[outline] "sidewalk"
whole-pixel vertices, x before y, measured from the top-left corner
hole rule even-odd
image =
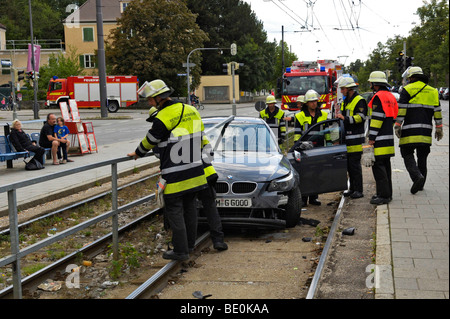
[[[433,143],[428,160],[428,174],[424,189],[413,196],[410,192],[412,182],[406,169],[398,147],[396,145],[396,155],[392,160],[393,199],[391,203],[378,207],[379,220],[377,231],[377,265],[379,265],[378,254],[382,254],[385,247],[383,244],[390,241],[392,269],[392,281],[387,279],[391,284],[386,286],[386,280],[382,279],[381,289],[377,289],[377,298],[416,299],[436,299],[449,298],[449,127],[444,125],[444,138],[438,143],[435,139],[433,130]],[[390,276],[385,267],[380,276]],[[383,218],[383,211],[388,214],[388,218]],[[384,255],[385,262],[390,256]],[[388,223],[383,223],[384,219]]]
[[[45,169],[37,171],[26,171],[22,159],[14,160],[14,168],[8,169],[5,162],[0,163],[0,186],[1,186],[41,176],[48,176],[48,182],[41,183],[23,188],[17,190],[17,202],[19,207],[25,208],[26,203],[35,203],[44,199],[63,197],[63,193],[71,190],[75,191],[84,185],[89,184],[95,184],[96,181],[107,178],[111,179],[111,164],[97,169],[75,174],[56,179],[52,179],[52,173],[60,172],[66,169],[73,168],[117,158],[125,157],[129,153],[134,151],[141,140],[140,138],[123,143],[118,143],[107,145],[99,146],[99,152],[80,156],[69,156],[75,162],[58,165],[52,165],[52,160],[46,160]],[[149,157],[141,159],[127,161],[118,164],[118,174],[138,168],[141,169],[148,167],[150,163],[158,161],[155,157]],[[7,193],[0,193],[0,213],[8,209]]]

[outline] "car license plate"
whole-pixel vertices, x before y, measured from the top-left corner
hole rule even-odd
[[[217,207],[238,208],[250,208],[252,205],[252,200],[249,198],[217,198],[216,201],[216,205]]]

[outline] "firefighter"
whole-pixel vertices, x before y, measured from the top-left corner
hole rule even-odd
[[[441,109],[438,92],[436,89],[428,85],[428,77],[425,75],[420,67],[414,66],[407,69],[406,74],[407,80],[409,84],[405,86],[401,92],[399,103],[399,113],[394,127],[396,136],[400,139],[399,143],[402,156],[407,170],[413,183],[410,192],[414,194],[423,189],[426,180],[427,172],[427,159],[432,142],[433,116],[435,124],[435,138],[439,141],[443,136],[443,129]],[[414,155],[414,150],[417,154],[417,163]]]
[[[210,237],[213,243],[214,250],[222,251],[227,250],[228,246],[224,241],[224,236],[221,219],[216,206],[216,196],[215,185],[218,179],[218,176],[211,162],[214,158],[214,153],[211,145],[205,135],[202,141],[203,148],[202,151],[202,157],[205,174],[209,188],[198,193],[198,197],[202,204],[203,208],[210,230]]]
[[[301,111],[305,102],[305,96],[303,95],[299,95],[297,98],[297,108]]]
[[[143,156],[157,145],[159,150],[161,175],[165,183],[164,193],[165,211],[166,216],[172,230],[172,237],[173,249],[163,253],[163,259],[180,260],[188,260],[189,252],[194,248],[197,230],[197,210],[195,204],[196,193],[207,188],[208,186],[204,171],[201,150],[201,141],[204,128],[198,111],[193,107],[171,99],[170,95],[174,92],[161,79],[146,83],[138,90],[139,95],[148,99],[149,105],[158,109],[157,115],[153,119],[153,125],[135,151],[127,155],[136,159]]]
[[[278,143],[281,147],[283,143],[286,136],[286,130],[285,113],[280,109],[276,106],[276,100],[273,95],[269,95],[266,99],[266,108],[260,112],[260,116],[271,128],[275,134],[278,139]]]
[[[344,196],[349,196],[354,199],[363,197],[363,180],[361,164],[361,158],[363,150],[362,145],[365,141],[365,125],[364,125],[367,113],[367,102],[357,91],[357,85],[352,77],[342,77],[338,84],[342,94],[346,97],[341,106],[341,112],[335,116],[344,121],[344,125],[346,132],[345,136],[347,148],[347,168],[350,181],[350,186],[349,190],[344,192]]]
[[[318,106],[319,95],[316,91],[312,90],[308,90],[303,98],[305,103],[301,111],[295,115],[295,135],[294,139],[296,143],[301,137],[308,129],[311,126],[317,123],[327,120],[327,112],[319,109]],[[322,204],[318,199],[318,195],[309,195],[309,203],[318,206]],[[308,198],[307,196],[302,196],[303,206],[307,206]]]
[[[370,203],[376,205],[388,204],[392,199],[392,181],[391,177],[392,173],[390,158],[395,156],[394,140],[393,137],[394,133],[393,130],[394,120],[397,116],[398,110],[398,105],[396,99],[389,90],[389,85],[385,73],[381,71],[375,71],[371,73],[368,81],[371,83],[371,88],[374,92],[374,96],[370,102],[369,107],[371,111],[371,116],[369,132],[369,144],[374,147],[375,162],[373,164],[372,169],[376,185],[376,195],[372,197]]]

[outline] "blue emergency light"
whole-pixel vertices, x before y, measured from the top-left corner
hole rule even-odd
[[[320,72],[325,72],[325,68],[326,70],[325,66],[321,66],[320,68]]]
[[[286,68],[286,73],[291,73],[291,68],[289,67]]]
[[[58,76],[53,76],[52,78],[53,80],[57,80],[58,78]]]

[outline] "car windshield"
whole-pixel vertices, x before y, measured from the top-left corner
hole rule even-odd
[[[234,123],[226,124],[217,128],[211,129],[211,128],[218,123],[205,123],[205,131],[211,144],[215,149],[215,151],[255,152],[263,152],[265,153],[278,152],[277,146],[272,136],[270,131],[265,124],[249,123]]]
[[[325,94],[329,93],[327,86],[327,78],[324,76],[300,76],[296,77],[288,77],[284,89],[284,95],[304,95],[308,90],[312,89],[321,94]]]

